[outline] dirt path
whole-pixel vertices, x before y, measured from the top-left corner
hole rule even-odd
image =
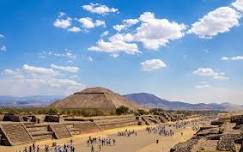
[[[158,138],[159,140],[159,144],[153,143],[145,147],[138,151],[136,152],[169,152],[170,149],[176,144],[180,142],[183,142],[191,138],[195,132],[189,127],[188,128],[182,129],[177,131],[174,136],[162,137]],[[183,136],[181,136],[181,132],[183,132]]]

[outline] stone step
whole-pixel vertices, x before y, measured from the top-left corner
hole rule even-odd
[[[9,145],[16,145],[32,142],[32,137],[29,133],[25,127],[22,123],[7,123],[5,124],[1,124],[1,128],[3,133],[5,134],[6,138],[6,140],[8,140]]]
[[[47,131],[39,131],[37,132],[33,132],[31,133],[32,137],[40,136],[45,135],[53,135],[53,132]]]
[[[34,136],[33,139],[34,140],[36,141],[41,140],[53,139],[53,135],[51,134],[46,134],[44,135]]]
[[[54,135],[57,139],[63,138],[67,138],[72,136],[70,132],[67,128],[65,124],[52,124],[51,126],[50,124],[50,129],[53,131]]]

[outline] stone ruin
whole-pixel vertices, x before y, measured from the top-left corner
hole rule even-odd
[[[210,125],[208,126],[201,127],[193,137],[189,140],[185,142],[177,144],[172,148],[171,148],[170,152],[212,152],[220,152],[220,151],[224,152],[228,151],[229,152],[243,152],[243,132],[242,128],[243,122],[243,115],[236,115],[238,116],[233,116],[229,118],[220,118],[217,120],[212,121]]]
[[[70,137],[81,134],[97,132],[104,130],[134,125],[150,125],[168,122],[169,121],[173,121],[180,120],[183,118],[173,114],[164,113],[164,115],[144,115],[138,116],[130,115],[114,116],[92,117],[64,117],[53,115],[47,115],[43,117],[31,116],[6,115],[0,123],[0,144],[9,146],[29,143],[33,143],[35,141],[53,139],[69,138]]]

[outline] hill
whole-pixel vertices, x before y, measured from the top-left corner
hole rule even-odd
[[[131,94],[125,95],[123,96],[138,103],[146,107],[155,108],[157,107],[169,110],[218,110],[223,111],[242,110],[243,108],[242,106],[241,106],[228,103],[216,104],[217,103],[205,104],[206,103],[192,104],[188,103],[179,101],[171,101],[163,99],[160,98],[152,94],[144,93],[134,93],[136,94]]]
[[[138,108],[139,106],[134,102],[108,89],[99,87],[95,87],[97,88],[88,88],[79,92],[77,92],[72,95],[65,98],[61,100],[59,100],[50,105],[50,106],[58,108],[84,108],[107,109],[105,110],[114,110],[122,105],[134,110]]]

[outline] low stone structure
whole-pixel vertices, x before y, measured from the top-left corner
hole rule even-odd
[[[193,148],[194,144],[195,146],[199,140],[198,138],[194,138],[192,139],[191,139],[185,142],[181,143],[178,144],[171,149],[170,152],[191,152]]]
[[[22,122],[4,122],[0,123],[0,135],[2,135],[1,144],[6,145],[15,145],[24,144],[36,141],[42,140],[53,139],[68,138],[76,135],[88,133],[97,132],[104,130],[122,127],[142,124],[146,125],[150,125],[162,123],[169,121],[172,119],[180,119],[175,117],[171,114],[169,115],[165,113],[166,117],[163,115],[160,116],[156,115],[148,115],[136,116],[132,115],[112,116],[88,117],[65,117],[65,120],[59,116],[52,115],[48,115],[44,117],[44,123],[40,123],[28,121]],[[17,121],[12,118],[20,118],[19,116],[15,116],[11,115],[8,120]],[[30,120],[31,117],[26,116],[26,120]]]
[[[16,122],[23,122],[24,121],[22,116],[10,114],[5,114],[3,118],[3,121],[7,121]]]
[[[49,115],[45,116],[45,117],[44,121],[47,122],[60,122],[60,117],[55,115]]]
[[[243,133],[240,127],[234,127],[236,126],[241,126],[243,123],[243,115],[235,115],[237,116],[233,116],[230,118],[221,118],[217,120],[212,121],[211,124],[212,125],[201,127],[199,130],[194,136],[193,138],[183,143],[178,144],[174,146],[171,150],[171,152],[200,152],[215,151],[220,152],[220,151],[224,152],[228,151],[229,152],[242,152],[243,148],[240,148],[243,141]]]

